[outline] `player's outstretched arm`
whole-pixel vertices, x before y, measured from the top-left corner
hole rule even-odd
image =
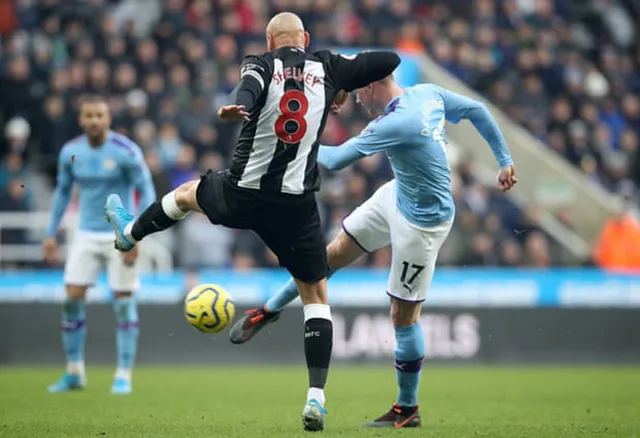
[[[343,144],[343,145],[335,147],[327,146],[320,146],[318,154],[318,163],[319,163],[331,171],[339,170],[366,156],[356,149],[353,144],[348,141]]]
[[[392,114],[388,114],[372,122],[357,136],[350,139],[338,147],[333,147],[321,146],[318,155],[318,162],[330,170],[339,170],[362,158],[385,150],[390,147],[398,145],[400,140],[397,134],[399,118]]]
[[[333,79],[339,88],[349,92],[385,78],[394,72],[400,63],[400,58],[394,51],[371,51],[361,53],[355,56],[348,56],[331,54],[331,59]]]
[[[485,140],[489,144],[501,170],[498,176],[498,182],[499,188],[503,191],[509,190],[519,181],[515,175],[515,167],[503,134],[494,118],[484,104],[464,96],[442,89],[445,103],[445,110],[447,120],[457,124],[461,119],[468,119]]]
[[[489,145],[500,167],[503,168],[514,165],[504,136],[495,120],[485,105],[482,103],[459,94],[443,89],[446,117],[447,121],[454,123],[458,123],[461,119],[468,119]]]

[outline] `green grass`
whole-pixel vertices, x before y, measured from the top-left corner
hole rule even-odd
[[[134,393],[129,396],[113,396],[108,393],[112,369],[92,368],[88,371],[89,385],[85,391],[66,394],[46,394],[45,387],[59,376],[59,369],[41,368],[0,368],[0,437],[240,437],[290,437],[309,436],[301,431],[300,415],[306,392],[306,372],[303,367],[287,368],[159,368],[139,368],[134,375]],[[451,437],[536,437],[640,437],[640,368],[428,368],[422,373],[421,410],[424,423],[421,430],[361,430],[362,422],[385,411],[395,397],[394,371],[390,368],[352,367],[337,367],[332,370],[327,391],[329,412],[323,437],[373,437],[382,436]]]

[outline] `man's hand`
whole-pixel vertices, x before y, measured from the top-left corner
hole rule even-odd
[[[58,263],[59,259],[58,258],[58,245],[57,241],[55,237],[47,237],[43,243],[43,251],[45,262],[52,265]]]
[[[242,105],[228,105],[221,107],[218,111],[218,117],[223,120],[228,121],[239,121],[243,120],[250,121],[249,113],[245,111],[245,107]]]
[[[335,115],[339,114],[342,106],[346,101],[348,94],[345,90],[340,90],[334,99],[330,108],[330,113],[334,115]]]
[[[515,175],[515,167],[512,165],[501,169],[498,175],[498,186],[501,191],[505,192],[513,188],[518,181],[518,179]]]
[[[136,245],[131,250],[127,252],[121,253],[121,256],[126,266],[133,266],[138,258],[139,252],[138,246]]]

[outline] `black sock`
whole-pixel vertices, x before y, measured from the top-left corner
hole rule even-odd
[[[146,236],[166,229],[180,221],[169,218],[163,209],[161,201],[156,201],[146,209],[134,223],[131,230],[131,235],[136,241],[140,241]]]
[[[305,321],[305,334],[304,345],[305,354],[309,375],[309,386],[317,388],[324,389],[327,379],[329,366],[331,358],[333,338],[333,325],[331,320],[320,318],[313,318]]]

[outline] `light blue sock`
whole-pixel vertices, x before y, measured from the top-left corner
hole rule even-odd
[[[124,378],[130,377],[130,373],[135,362],[137,347],[137,341],[139,332],[137,306],[135,299],[131,298],[116,298],[114,304],[114,308],[117,327],[116,339],[117,349],[117,361],[118,373],[126,370]]]
[[[269,312],[280,312],[291,302],[297,298],[299,293],[295,282],[292,277],[277,293],[268,299],[264,306],[265,310]],[[333,275],[334,271],[330,271],[327,277],[328,279]]]
[[[277,293],[268,299],[264,306],[268,312],[278,312],[282,310],[285,306],[297,298],[299,293],[298,292],[297,285],[292,277]]]
[[[425,351],[424,336],[420,322],[411,326],[395,328],[396,347],[395,354],[395,364],[397,380],[399,391],[397,400],[397,404],[404,406],[417,406],[417,401],[421,369]]]
[[[63,306],[63,312],[61,328],[62,330],[62,342],[68,365],[72,368],[79,372],[85,367],[82,364],[84,360],[84,349],[86,336],[85,303],[84,299],[76,299],[67,297],[64,301]]]

